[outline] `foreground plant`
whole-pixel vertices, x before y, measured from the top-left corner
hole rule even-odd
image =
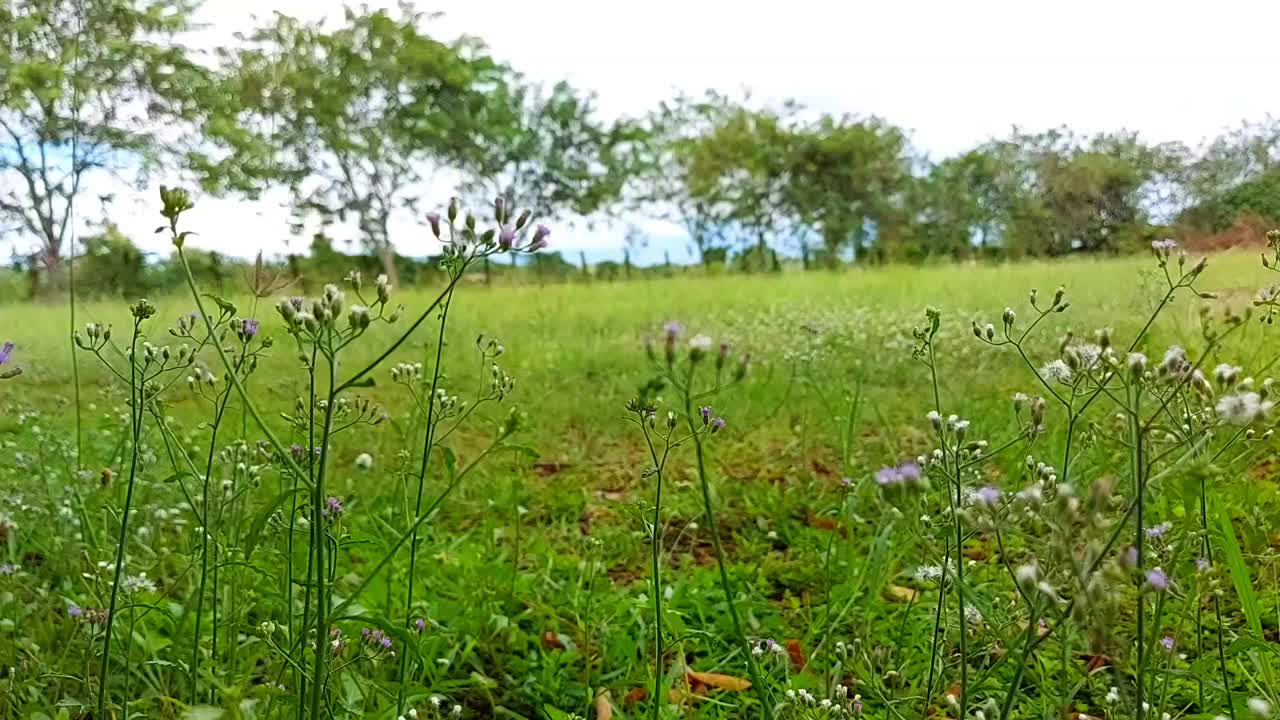
[[[445,454],[446,488],[423,510],[424,490],[433,449],[484,402],[504,399],[514,383],[494,362],[503,349],[497,342],[477,343],[487,368],[475,403],[463,403],[440,387],[446,323],[458,284],[471,264],[498,253],[532,253],[545,246],[549,231],[545,226],[530,227],[528,211],[516,216],[500,197],[495,203],[495,227],[480,233],[475,216],[469,214],[460,222],[457,202],[448,206],[448,237],[442,233],[440,215],[427,216],[433,234],[445,244],[442,264],[449,282],[436,299],[375,359],[343,381],[338,377],[342,355],[375,325],[397,323],[404,309],[390,307],[391,287],[386,277],[378,277],[369,296],[359,273],[349,273],[346,284],[357,302],[351,302],[337,285],[327,285],[318,299],[286,298],[276,305],[307,372],[308,393],[289,420],[306,446],[286,447],[270,428],[245,387],[242,366],[249,354],[234,359],[220,341],[211,344],[244,408],[254,420],[293,486],[280,500],[293,506],[291,496],[304,491],[310,499],[303,516],[308,530],[307,564],[301,624],[294,633],[291,562],[286,591],[288,649],[284,650],[298,694],[297,717],[319,717],[329,708],[328,689],[333,675],[348,666],[331,662],[346,644],[336,623],[348,619],[345,613],[377,575],[387,568],[405,543],[411,546],[404,626],[411,625],[419,529],[481,460],[503,446],[520,425],[514,407],[486,449],[468,465],[458,468],[451,452]],[[338,522],[343,510],[341,501],[329,493],[333,436],[357,424],[378,425],[386,414],[365,400],[348,401],[350,391],[373,384],[372,374],[438,309],[439,319],[435,358],[427,383],[421,366],[401,364],[392,370],[392,380],[407,387],[425,418],[415,504],[402,535],[340,604],[334,604],[332,583],[337,574]],[[190,232],[179,229],[179,217],[193,206],[190,196],[180,189],[161,188],[164,215],[198,313],[210,337],[217,336],[235,307],[221,298],[213,298],[221,313],[215,318],[206,309],[183,249]],[[408,653],[400,653],[396,713],[404,710],[408,673]],[[245,349],[260,330],[257,320],[241,320],[234,326]],[[219,415],[230,395],[230,388],[213,399]],[[199,640],[198,626],[191,673],[194,694]],[[295,514],[291,509],[288,523],[290,562]],[[304,658],[294,650],[311,647],[310,671]],[[378,638],[389,650],[392,639],[384,635]]]
[[[683,329],[678,323],[668,322],[664,328],[664,347],[661,360],[651,344],[646,348],[656,374],[625,407],[641,430],[653,464],[644,473],[655,478],[655,497],[652,523],[649,528],[651,546],[655,628],[654,686],[651,706],[652,717],[657,718],[666,695],[663,691],[663,660],[661,560],[663,529],[661,518],[663,475],[670,452],[686,442],[693,444],[706,521],[716,557],[720,582],[738,643],[745,655],[762,716],[772,718],[772,707],[750,641],[745,632],[736,608],[737,593],[728,574],[704,454],[704,441],[725,428],[727,421],[716,414],[709,403],[726,387],[744,379],[749,365],[749,356],[744,356],[734,369],[726,368],[731,350],[728,343],[722,343],[711,363],[712,339],[705,335],[696,335],[689,340],[687,353],[678,352],[677,345]],[[668,410],[660,428],[656,394],[668,385],[675,390],[682,410]],[[703,379],[708,364],[713,365],[710,379]],[[685,429],[680,435],[677,429],[682,423]],[[654,438],[661,441],[661,453]]]

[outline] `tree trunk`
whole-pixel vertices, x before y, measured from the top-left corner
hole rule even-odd
[[[395,254],[393,246],[390,244],[389,239],[384,238],[380,245],[379,253],[383,271],[391,285],[394,287],[399,287],[398,271],[395,262]]]

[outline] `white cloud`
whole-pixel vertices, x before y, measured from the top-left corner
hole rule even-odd
[[[1280,25],[1280,3],[1227,0],[1215,3],[1094,0],[1067,2],[902,0],[894,3],[820,0],[793,0],[783,3],[671,0],[631,3],[567,0],[516,2],[489,0],[440,0],[423,8],[444,12],[426,30],[445,36],[467,33],[483,37],[497,55],[537,81],[565,80],[598,93],[602,112],[612,116],[642,114],[678,89],[697,94],[710,86],[727,92],[749,87],[762,102],[792,97],[823,112],[877,114],[912,130],[915,144],[936,157],[959,151],[1017,125],[1036,130],[1063,124],[1085,132],[1129,127],[1152,141],[1179,140],[1193,144],[1239,122],[1280,108],[1271,30]],[[288,234],[280,197],[273,202],[204,199],[191,221],[205,233],[201,242],[239,254],[282,249]],[[208,0],[200,15],[203,46],[226,42],[275,10],[310,18],[341,18],[338,0]],[[557,228],[557,247],[588,250],[594,258],[620,250],[626,224]],[[139,239],[154,226],[154,204],[148,191],[136,210],[123,211],[124,223]],[[425,232],[406,220],[395,230],[400,248],[411,253]]]

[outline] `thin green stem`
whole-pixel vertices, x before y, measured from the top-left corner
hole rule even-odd
[[[705,465],[702,437],[693,423],[694,411],[691,392],[686,391],[684,395],[686,420],[694,443],[697,470],[703,498],[705,514],[715,553],[721,582],[734,631],[746,657],[753,687],[761,707],[761,717],[768,719],[773,717],[772,708],[759,669],[737,612],[733,586],[727,571],[726,562],[712,501],[708,475]],[[688,386],[691,391],[693,371],[691,366]]]
[[[655,635],[654,683],[652,698],[652,720],[658,720],[661,708],[663,695],[661,691],[663,676],[662,666],[663,654],[662,612],[661,563],[662,535],[661,512],[663,478],[662,474],[665,461],[670,449],[669,440],[661,461],[658,457],[647,427],[647,418],[640,413],[639,422],[654,464],[654,471],[656,479],[654,512],[652,523],[651,549],[652,559]]]
[[[426,423],[414,510],[414,517],[420,514],[425,488],[425,481],[432,452],[437,419],[434,412],[442,366],[442,358],[448,315],[452,300],[454,286],[452,282],[446,291],[437,337],[437,343],[430,390],[428,396],[426,412]],[[412,610],[414,591],[416,584],[417,555],[419,542],[418,531],[415,526],[410,541],[410,555],[405,606],[406,626]],[[397,715],[403,714],[409,657],[409,653],[402,651],[398,671]]]
[[[135,320],[130,353],[130,401],[132,440],[130,469],[117,543],[117,548],[113,580],[103,638],[103,654],[99,674],[98,717],[105,718],[109,679],[110,655],[116,609],[123,567],[128,525],[135,484],[140,451],[139,446],[142,421],[142,405],[144,389],[139,387],[137,381],[138,367],[134,359],[139,335],[140,321]]]

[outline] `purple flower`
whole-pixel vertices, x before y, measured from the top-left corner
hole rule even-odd
[[[339,514],[343,511],[343,506],[341,501],[336,497],[329,497],[326,502],[328,515],[335,516]]]
[[[1198,557],[1195,562],[1197,569],[1202,572],[1208,570],[1211,566],[1209,561],[1204,557]]]
[[[712,415],[712,408],[709,406],[704,406],[700,408],[700,413],[704,426],[710,422]]]
[[[363,638],[369,638],[372,632],[370,628],[366,627],[361,629],[361,634]]]
[[[426,218],[434,235],[439,239],[441,235],[440,225],[441,217],[439,213],[431,212],[426,215]]]
[[[259,321],[256,319],[244,319],[242,322],[242,334],[246,340],[250,339],[257,335],[259,328]]]
[[[1125,550],[1122,556],[1122,562],[1125,567],[1130,568],[1136,568],[1138,564],[1138,552],[1135,546],[1128,546]]]
[[[289,302],[295,310],[300,311],[302,310],[305,304],[305,298],[298,296],[293,296],[289,298]]]
[[[73,602],[69,606],[67,610],[67,614],[72,617],[78,618],[82,616],[84,612],[82,608]]]
[[[1001,492],[998,488],[991,486],[984,486],[976,491],[975,495],[978,501],[982,504],[992,508],[998,504],[1001,498]]]
[[[414,625],[418,632],[420,633],[424,631],[426,626],[425,620],[420,617],[415,620]]]
[[[1165,650],[1170,652],[1174,650],[1175,642],[1174,637],[1166,635],[1160,641]]]
[[[547,238],[550,234],[550,229],[545,225],[540,224],[536,228],[532,239],[531,250],[538,250],[546,247],[548,243]]]
[[[1161,568],[1156,567],[1146,573],[1146,579],[1149,586],[1154,590],[1158,592],[1163,592],[1168,590],[1170,586],[1170,580],[1167,574]]]
[[[515,230],[508,226],[503,226],[500,232],[498,240],[500,248],[506,252],[512,248],[515,238]]]
[[[902,481],[897,467],[888,466],[890,467],[884,467],[877,471],[875,477],[876,483],[882,487],[886,487],[898,484]]]
[[[906,482],[913,482],[918,481],[921,477],[921,469],[918,464],[912,461],[906,461],[899,464],[896,469],[898,475],[901,481]]]
[[[383,648],[388,649],[392,647],[392,641],[390,637],[384,634],[379,638],[379,643]]]
[[[711,433],[714,434],[719,431],[725,427],[726,423],[725,419],[722,417],[715,417],[711,422]]]
[[[1165,535],[1172,526],[1170,522],[1164,522],[1158,525],[1146,528],[1144,533],[1150,538],[1159,538]]]
[[[14,342],[5,342],[1,348],[0,346],[0,365],[3,365],[9,361],[11,354],[15,347]]]
[[[847,489],[853,487],[853,480],[849,477],[843,477],[840,482],[843,487]]]
[[[667,337],[672,339],[678,336],[682,333],[683,329],[682,325],[677,321],[672,320],[665,323],[664,322],[663,329]]]

